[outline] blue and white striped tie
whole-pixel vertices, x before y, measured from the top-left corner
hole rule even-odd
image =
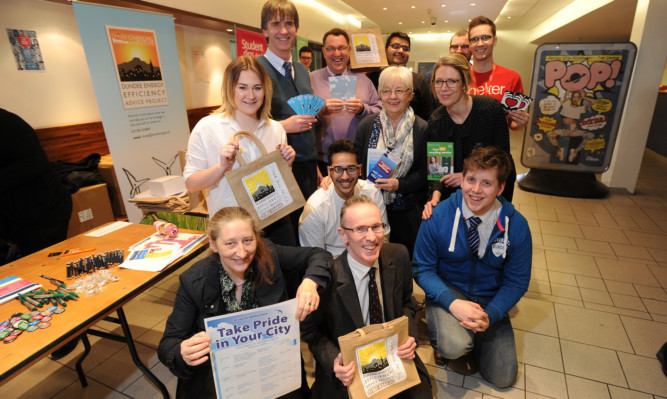
[[[469,246],[473,255],[478,256],[479,240],[478,226],[481,222],[481,218],[474,216],[468,219],[469,226],[466,232],[466,236],[468,241]]]

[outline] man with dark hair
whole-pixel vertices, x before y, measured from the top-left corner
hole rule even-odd
[[[325,33],[323,37],[323,55],[327,66],[311,73],[310,79],[314,94],[325,99],[326,105],[318,115],[320,122],[316,127],[316,143],[321,174],[326,176],[326,166],[329,161],[327,157],[328,148],[334,141],[344,138],[354,139],[358,125],[364,117],[377,113],[381,110],[381,102],[377,92],[368,78],[362,73],[351,71],[348,67],[350,55],[349,35],[343,29],[335,28]],[[349,76],[356,77],[356,91],[354,97],[344,100],[332,97],[331,92],[329,78],[336,76]]]
[[[344,365],[337,338],[367,325],[387,322],[402,316],[408,317],[409,335],[406,341],[398,343],[397,356],[403,359],[413,359],[420,378],[421,383],[395,396],[399,398],[412,398],[429,399],[433,397],[430,381],[426,368],[415,351],[417,344],[415,339],[417,335],[412,298],[413,283],[409,256],[406,248],[400,244],[384,243],[381,214],[375,203],[366,196],[354,196],[342,205],[340,225],[338,232],[347,249],[334,262],[332,281],[322,295],[318,309],[309,315],[302,324],[302,339],[307,342],[316,362],[315,382],[312,387],[313,398],[348,398],[347,388],[355,378],[360,378],[353,361]]]
[[[261,14],[261,24],[262,30],[268,42],[268,48],[265,54],[257,58],[270,76],[273,88],[273,94],[271,102],[271,110],[272,118],[280,122],[287,134],[288,143],[294,148],[296,155],[292,167],[292,171],[303,194],[307,199],[317,188],[317,168],[316,164],[317,156],[314,134],[312,127],[317,121],[315,117],[308,115],[297,115],[287,102],[290,98],[303,94],[312,94],[308,71],[302,64],[292,62],[291,49],[295,41],[299,24],[299,17],[296,8],[290,0],[269,0],[264,4]]]
[[[382,219],[386,226],[384,230],[384,238],[387,243],[389,239],[390,228],[381,190],[377,189],[374,184],[358,178],[362,169],[359,160],[359,149],[355,142],[346,138],[335,141],[328,149],[328,158],[329,162],[328,171],[333,184],[326,189],[322,188],[318,189],[308,200],[299,221],[299,237],[301,246],[307,246],[324,248],[334,256],[338,256],[345,250],[345,246],[338,233],[338,228],[340,224],[340,212],[343,202],[353,196],[365,195],[371,198],[381,211]]]
[[[426,294],[426,314],[431,343],[436,354],[447,359],[461,359],[448,362],[451,369],[464,374],[472,374],[476,364],[483,378],[500,388],[508,387],[515,381],[518,368],[514,336],[508,313],[527,290],[530,278],[532,257],[532,243],[530,230],[527,221],[512,205],[500,196],[511,169],[511,162],[506,152],[494,147],[476,147],[464,162],[461,189],[435,207],[431,218],[422,222],[415,246],[413,262],[414,279]]]
[[[309,47],[308,46],[304,46],[300,48],[299,53],[299,62],[302,64],[310,71],[310,67],[312,63],[313,59],[313,50]]]
[[[473,61],[472,74],[472,82],[468,93],[474,95],[486,95],[494,98],[500,102],[506,91],[518,92],[523,93],[523,88],[520,75],[512,70],[495,64],[493,60],[493,50],[497,43],[496,27],[493,21],[486,17],[480,15],[469,22],[469,39]],[[513,110],[508,115],[508,122],[511,129],[515,130],[523,128],[528,122],[529,114],[523,111]]]
[[[471,54],[470,45],[467,30],[460,30],[453,35],[450,40],[449,52],[462,54],[470,62]]]
[[[417,73],[413,72],[413,96],[410,102],[410,105],[415,113],[427,122],[429,119],[430,115],[437,105],[431,91],[430,86],[427,80]],[[386,41],[385,48],[387,59],[389,66],[406,66],[409,59],[411,44],[410,38],[405,32],[393,32],[388,37]],[[378,88],[380,74],[383,70],[378,70],[367,73],[367,77],[371,80],[376,88]]]

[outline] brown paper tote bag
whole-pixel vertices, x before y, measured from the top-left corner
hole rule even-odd
[[[343,363],[348,365],[351,360],[355,362],[355,375],[348,389],[349,396],[353,399],[371,398],[376,399],[389,398],[403,391],[420,383],[420,378],[413,360],[400,359],[396,354],[398,347],[408,339],[408,319],[405,315],[388,322],[366,326],[338,338],[339,344],[343,358]]]
[[[350,61],[350,68],[355,70],[376,69],[380,67],[386,67],[388,63],[380,29],[356,29],[354,30],[347,30],[351,42]]]
[[[247,210],[255,219],[260,229],[265,227],[305,205],[305,200],[288,164],[282,157],[278,150],[268,153],[260,140],[249,131],[238,131],[232,136],[232,140],[238,141],[241,136],[245,136],[255,143],[262,153],[260,158],[247,164],[239,152],[236,159],[240,166],[225,173],[239,206]]]

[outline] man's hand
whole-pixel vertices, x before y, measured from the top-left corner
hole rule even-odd
[[[510,121],[510,128],[513,130],[517,130],[525,127],[529,120],[529,115],[527,112],[518,110],[513,110],[509,112],[508,117]]]
[[[279,122],[288,134],[293,133],[297,133],[305,131],[311,128],[313,124],[317,122],[317,118],[311,115],[294,115]]]
[[[353,379],[355,370],[355,366],[353,360],[346,366],[343,365],[342,353],[339,353],[334,361],[333,370],[336,376],[346,387],[350,385]]]
[[[415,351],[417,347],[417,344],[414,337],[409,336],[405,343],[398,347],[397,354],[401,359],[414,359],[415,355]]]
[[[459,320],[461,326],[474,332],[478,332],[485,331],[489,324],[488,316],[481,306],[479,304],[466,300],[456,299],[449,305],[449,310],[452,315]]]
[[[320,112],[319,116],[324,116],[343,111],[345,104],[341,99],[331,98],[325,100],[326,105]]]
[[[355,98],[350,98],[352,99],[348,99],[345,103],[345,111],[354,115],[360,115],[363,111],[364,110],[364,106],[363,102],[359,99]]]

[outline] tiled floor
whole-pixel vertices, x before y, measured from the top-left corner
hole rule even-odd
[[[635,195],[615,194],[600,200],[561,198],[515,190],[514,203],[530,222],[534,244],[533,272],[529,291],[511,312],[517,343],[520,373],[514,386],[499,391],[476,375],[466,377],[435,365],[431,348],[426,344],[418,349],[434,380],[434,394],[439,398],[614,398],[667,398],[667,379],[654,355],[667,339],[667,186],[667,160],[647,150],[643,163]],[[92,352],[83,364],[89,383],[88,388],[81,388],[74,370],[75,359],[82,350],[82,345],[71,355],[58,361],[44,359],[0,388],[0,398],[159,398],[159,393],[136,368],[123,344],[92,337]],[[178,285],[177,276],[171,276],[124,307],[142,359],[173,393],[177,381],[158,360],[155,352]],[[112,325],[100,322],[100,327],[110,329]],[[516,160],[520,158],[519,150],[513,151]],[[513,137],[514,143],[521,143],[521,137]]]

